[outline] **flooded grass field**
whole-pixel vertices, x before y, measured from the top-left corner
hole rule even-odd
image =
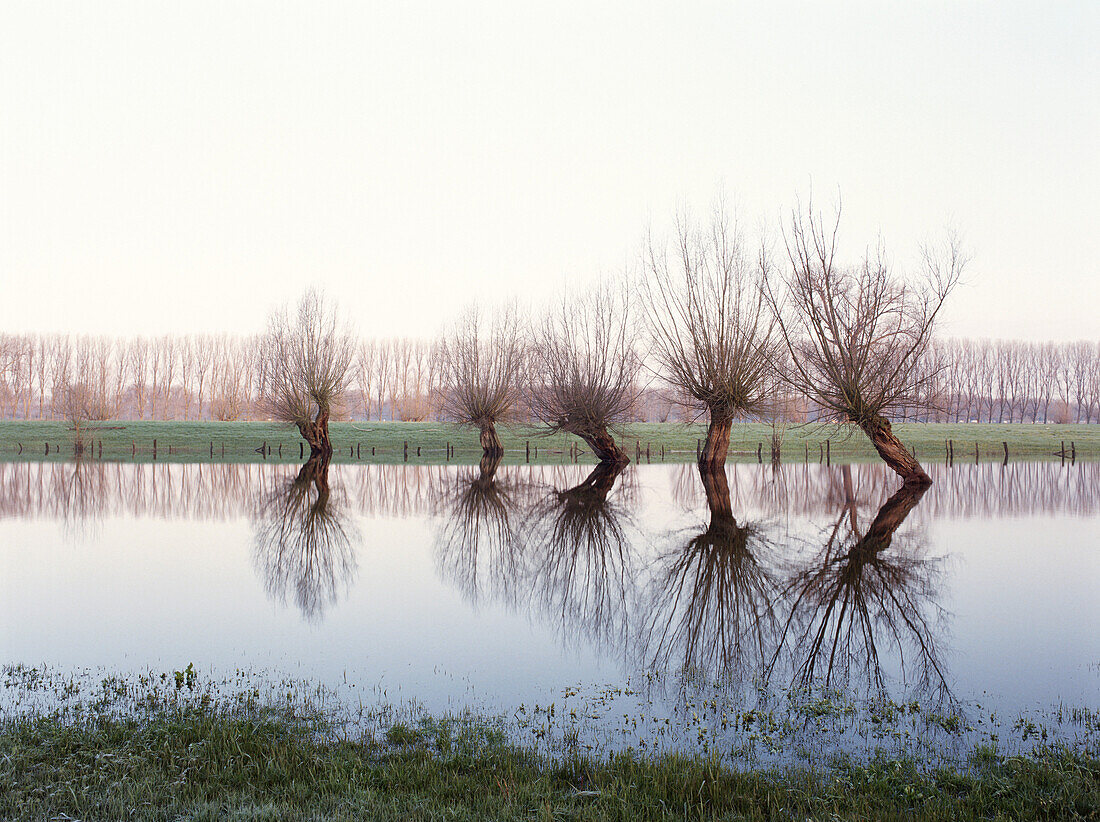
[[[382,734],[439,716],[468,713],[501,718],[511,739],[549,751],[681,751],[758,765],[862,759],[887,751],[933,764],[968,756],[977,746],[1010,753],[1057,743],[1095,756],[1100,744],[1100,596],[1100,464],[990,463],[932,466],[934,485],[925,492],[898,491],[895,476],[878,465],[730,465],[722,475],[701,476],[694,465],[638,464],[618,473],[582,465],[500,466],[217,464],[132,464],[86,461],[0,463],[0,565],[3,581],[4,708],[10,715],[97,703],[121,711],[162,690],[217,695],[268,693],[319,699],[345,726]]]

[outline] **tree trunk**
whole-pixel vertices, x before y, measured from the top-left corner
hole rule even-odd
[[[700,470],[706,472],[722,468],[726,461],[729,445],[732,419],[723,415],[716,415],[712,411],[705,441],[699,459]]]
[[[482,425],[480,429],[480,443],[483,449],[484,457],[489,458],[496,457],[498,458],[504,454],[504,450],[496,431],[493,423],[489,422]]]
[[[630,458],[619,448],[614,439],[606,429],[602,427],[594,433],[586,432],[582,433],[576,432],[578,436],[586,442],[601,463],[608,463],[620,466],[624,466],[630,462]]]
[[[891,423],[881,416],[877,416],[870,421],[863,423],[861,427],[871,441],[880,456],[888,466],[901,476],[905,485],[928,485],[933,482],[916,460],[892,432]]]
[[[321,457],[327,460],[334,452],[329,438],[328,423],[330,414],[326,411],[319,411],[314,421],[299,422],[298,427],[302,437],[310,445],[310,457]]]

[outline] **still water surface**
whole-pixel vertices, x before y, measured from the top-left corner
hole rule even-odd
[[[204,674],[267,671],[358,690],[356,700],[418,703],[434,713],[472,707],[510,714],[586,696],[588,716],[604,723],[664,722],[694,705],[690,695],[718,693],[744,707],[749,693],[834,689],[850,698],[969,707],[971,713],[1029,714],[1100,705],[1100,466],[1028,463],[940,466],[924,495],[897,492],[897,479],[882,466],[736,465],[717,477],[701,477],[694,466],[639,465],[616,476],[576,465],[499,467],[405,466],[143,465],[89,463],[0,463],[0,659],[55,670],[174,671],[191,663]]]

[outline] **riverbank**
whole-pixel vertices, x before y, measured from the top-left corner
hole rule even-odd
[[[190,462],[298,462],[303,456],[302,442],[295,428],[266,422],[154,421],[103,421],[86,427],[84,456],[107,460]],[[1100,460],[1100,425],[983,424],[909,423],[894,428],[921,461],[1004,461],[1006,447],[1009,460],[1058,459],[1063,446],[1069,459]],[[477,431],[444,423],[344,422],[331,424],[335,462],[440,464],[450,462],[476,464],[481,454]],[[879,460],[866,436],[850,427],[803,425],[783,429],[780,455],[783,462],[873,462]],[[626,426],[617,434],[630,458],[646,462],[694,462],[698,441],[706,435],[703,424],[639,423]],[[0,421],[0,460],[68,460],[74,457],[74,432],[64,422]],[[527,427],[500,428],[506,464],[531,463],[592,462],[592,456],[577,438],[564,435],[546,436],[541,430]],[[765,424],[734,424],[731,434],[729,462],[770,461],[773,428]]]
[[[31,714],[0,721],[0,817],[12,820],[71,819],[307,820],[394,819],[505,820],[556,819],[647,820],[690,819],[1094,819],[1100,812],[1100,761],[1084,754],[1051,748],[1028,757],[1003,757],[989,747],[975,749],[960,767],[928,770],[914,760],[881,758],[826,767],[740,771],[705,756],[622,754],[594,758],[579,754],[548,757],[508,742],[499,720],[469,718],[424,719],[414,726],[395,724],[375,739],[334,735],[323,714],[286,706],[237,703],[230,709],[204,701],[164,701],[143,706],[136,716],[121,716],[92,707],[78,716]]]

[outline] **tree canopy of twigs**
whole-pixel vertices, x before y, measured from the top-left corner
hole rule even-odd
[[[780,342],[760,285],[760,265],[746,253],[743,237],[719,203],[706,227],[693,226],[688,217],[679,218],[673,251],[649,238],[644,249],[642,287],[651,340],[651,352],[665,380],[694,406],[695,412],[709,415],[708,435],[699,462],[716,469],[725,463],[732,419],[739,416],[761,416],[768,404],[771,366]]]
[[[333,454],[328,432],[329,418],[344,396],[354,353],[354,339],[342,325],[334,308],[330,307],[320,293],[312,289],[303,295],[293,316],[285,308],[273,314],[261,346],[260,367],[262,395],[273,418],[296,426],[310,447],[312,455],[328,456]]]
[[[828,222],[811,207],[796,210],[784,238],[790,271],[784,279],[771,270],[765,276],[765,295],[773,309],[788,357],[782,378],[838,421],[854,424],[866,433],[883,460],[908,483],[928,483],[932,481],[892,431],[886,415],[899,416],[932,404],[934,370],[926,366],[936,320],[946,299],[957,284],[966,261],[958,239],[951,235],[941,248],[924,248],[922,275],[908,278],[893,272],[881,244],[868,252],[857,266],[845,266],[836,261],[840,215],[838,209],[835,221]]]
[[[533,373],[527,388],[531,414],[552,431],[572,433],[585,441],[600,461],[626,464],[630,459],[616,443],[608,429],[631,419],[638,398],[641,360],[634,343],[630,299],[626,289],[605,284],[576,299],[564,299],[546,316],[533,337]]]
[[[507,422],[515,416],[521,397],[521,382],[524,376],[527,348],[518,310],[512,305],[496,312],[487,323],[476,307],[469,308],[444,339],[444,379],[443,412],[457,423],[477,427],[480,431],[481,445],[486,456],[496,456],[504,453],[495,427],[498,422]]]

